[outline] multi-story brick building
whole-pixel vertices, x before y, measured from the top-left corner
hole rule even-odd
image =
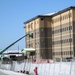
[[[40,15],[33,18],[25,22],[26,26],[25,24],[26,30],[26,34],[28,33],[33,34],[33,38],[26,37],[26,47],[32,47],[36,49],[36,57],[39,58],[41,57],[46,59],[47,58],[59,60],[61,58],[66,58],[75,57],[75,7],[73,6],[70,7],[55,13],[51,15]]]
[[[68,8],[63,10],[56,13],[52,16],[52,46],[53,58],[56,58],[58,60],[61,58],[67,58],[74,57],[75,55],[75,7],[70,7]]]
[[[31,33],[29,34],[33,34],[33,38],[26,37],[26,47],[29,48],[30,47],[31,49],[31,47],[36,49],[36,57],[39,58],[41,57],[46,59],[47,58],[52,58],[52,48],[51,44],[52,46],[51,40],[52,42],[51,37],[51,30],[52,32],[51,27],[51,23],[50,19],[52,19],[48,16],[44,16],[41,15],[37,16],[33,18],[32,19],[25,22],[26,26],[26,34]]]

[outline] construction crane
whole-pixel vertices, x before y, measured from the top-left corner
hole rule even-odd
[[[2,50],[0,51],[0,55],[12,46],[25,37],[28,36],[32,38],[33,38],[33,34],[28,33],[28,34],[25,35],[14,42]]]

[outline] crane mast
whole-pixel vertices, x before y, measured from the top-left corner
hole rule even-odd
[[[0,51],[0,55],[1,54],[7,50],[9,48],[22,39],[28,35],[30,37],[32,37],[32,35],[30,35],[29,33],[25,35],[14,42],[2,50]]]

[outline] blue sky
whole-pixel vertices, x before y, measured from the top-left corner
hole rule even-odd
[[[59,11],[70,6],[75,6],[75,0],[0,0],[0,49],[3,49],[15,41],[19,38],[23,36],[24,34],[25,36],[25,30],[24,27],[23,29],[24,25],[23,23],[28,20],[38,15],[50,13],[54,12]],[[13,50],[18,49],[18,45],[20,50],[21,49],[25,47],[25,39],[23,39],[21,40],[13,46],[10,48],[9,49]]]

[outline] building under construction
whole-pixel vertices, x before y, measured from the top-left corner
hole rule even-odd
[[[75,57],[75,7],[73,6],[67,8],[63,10],[62,10],[50,15],[39,15],[25,22],[24,21],[26,31],[26,35],[27,34],[29,33],[33,35],[33,38],[29,38],[27,35],[26,39],[26,47],[28,48],[30,47],[31,49],[31,47],[36,49],[36,56],[39,60],[39,58],[47,59],[51,59],[58,60],[58,61],[62,58],[70,58]]]

